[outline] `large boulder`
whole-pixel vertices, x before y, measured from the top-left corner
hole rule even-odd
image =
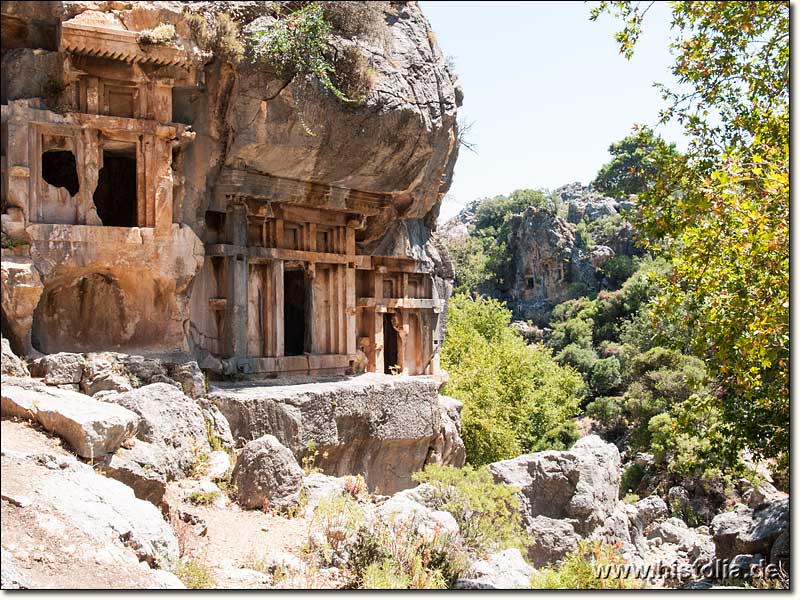
[[[528,533],[532,536],[532,541],[527,549],[527,558],[535,568],[541,567],[559,562],[565,556],[577,549],[580,536],[576,533],[573,525],[569,520],[557,519],[539,515],[529,521],[526,528]]]
[[[668,514],[668,508],[663,499],[656,495],[651,495],[637,501],[635,505],[645,531],[649,531],[649,528],[653,525],[659,523],[667,518]]]
[[[14,416],[38,422],[47,430],[66,440],[80,456],[92,459],[100,459],[118,449],[124,441],[135,435],[140,418],[133,412],[117,405],[99,401],[76,392],[42,385],[33,385],[27,388],[16,385],[7,384],[2,386],[2,415],[7,416]]]
[[[93,396],[98,393],[104,391],[123,392],[131,391],[133,387],[128,377],[118,369],[112,361],[102,356],[96,356],[89,353],[84,369],[84,374],[80,384],[81,389],[85,394]]]
[[[421,503],[415,488],[399,492],[381,504],[375,513],[377,517],[387,523],[402,524],[413,529],[418,535],[429,539],[439,532],[458,534],[460,529],[454,518],[449,512],[433,509]]]
[[[755,510],[739,504],[733,511],[721,513],[714,518],[711,525],[711,533],[715,545],[717,559],[731,559],[738,554],[761,554],[769,557],[772,545],[783,533],[789,530],[789,498],[782,498],[766,504]]]
[[[490,554],[486,558],[472,563],[469,569],[468,576],[458,579],[454,585],[454,589],[530,589],[530,580],[535,571],[525,561],[518,549],[514,548]]]
[[[137,439],[157,446],[167,458],[166,474],[169,478],[173,478],[186,475],[194,466],[199,455],[208,454],[210,450],[204,418],[199,405],[190,399],[174,386],[164,383],[155,383],[124,393],[106,397],[107,401],[123,406],[141,417]]]
[[[103,462],[100,467],[106,474],[131,486],[138,497],[158,505],[162,501],[168,481],[189,475],[200,458],[211,453],[202,409],[178,388],[167,383],[155,383],[125,393],[104,395],[105,400],[125,407],[140,416],[140,424],[133,448],[122,448]]]
[[[234,438],[240,445],[267,434],[273,435],[299,459],[306,455],[311,441],[316,447],[315,466],[330,475],[363,474],[370,490],[390,494],[414,485],[411,475],[425,466],[440,432],[441,416],[436,383],[428,378],[366,374],[351,379],[307,384],[285,385],[229,385],[213,388],[208,397],[218,407],[229,423]]]
[[[518,488],[524,522],[528,526],[536,516],[542,515],[554,519],[571,519],[576,532],[582,535],[589,534],[612,514],[617,506],[620,480],[620,457],[618,449],[594,434],[580,439],[569,451],[544,451],[494,463],[488,466],[495,480]]]
[[[1,462],[4,586],[6,578],[6,559],[12,560],[19,577],[12,577],[29,588],[144,588],[183,587],[176,578],[161,570],[174,568],[178,559],[178,541],[170,528],[154,505],[135,498],[131,489],[119,482],[106,478],[73,457],[44,451],[22,452],[4,446]]]
[[[0,362],[0,370],[3,375],[7,375],[15,377],[26,377],[30,375],[28,368],[24,361],[19,358],[12,350],[8,339],[2,337],[2,356]]]
[[[300,492],[302,488],[303,472],[290,450],[284,446],[273,435],[265,435],[246,444],[237,459],[232,476],[232,482],[236,487],[239,504],[246,508],[266,508],[279,509],[298,505],[300,500]]]

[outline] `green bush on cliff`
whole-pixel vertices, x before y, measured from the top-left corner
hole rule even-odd
[[[442,352],[442,364],[451,376],[445,391],[465,403],[462,419],[462,436],[466,445],[468,462],[476,466],[518,455],[541,447],[541,443],[547,434],[576,415],[584,389],[582,378],[573,368],[557,364],[549,349],[539,345],[528,345],[518,333],[509,327],[511,312],[499,301],[479,297],[474,300],[463,294],[455,294],[450,303],[447,333]]]

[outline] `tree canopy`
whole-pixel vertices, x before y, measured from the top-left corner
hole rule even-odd
[[[683,326],[693,331],[693,351],[705,360],[714,384],[713,391],[722,413],[756,456],[786,458],[789,438],[789,167],[789,2],[671,2],[673,72],[679,85],[674,89],[659,85],[665,104],[660,120],[677,119],[691,139],[686,153],[681,155],[656,148],[654,178],[640,195],[638,226],[659,243],[654,249],[673,258],[674,270],[656,307],[656,316],[668,320],[679,306]],[[645,15],[653,3],[601,2],[592,11],[592,19],[609,12],[622,20],[623,27],[616,36],[621,52],[630,59],[642,30]]]

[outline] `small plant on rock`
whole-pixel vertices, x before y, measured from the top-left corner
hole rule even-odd
[[[188,589],[207,589],[216,587],[216,582],[209,568],[198,561],[193,559],[188,559],[181,562],[175,571],[175,574]]]
[[[193,504],[207,506],[212,504],[220,497],[220,493],[216,491],[198,491],[200,490],[191,492],[187,497],[187,500]]]
[[[579,544],[576,551],[566,556],[558,568],[549,568],[538,571],[531,577],[531,588],[536,589],[635,589],[644,587],[643,581],[625,576],[624,569],[626,564],[615,547],[605,544],[583,540]]]

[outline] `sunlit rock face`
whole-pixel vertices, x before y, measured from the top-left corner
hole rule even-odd
[[[83,2],[2,3],[3,237],[3,331],[19,352],[98,351],[184,353],[223,360],[223,370],[240,373],[385,371],[392,367],[410,375],[435,373],[452,273],[446,253],[431,237],[442,197],[449,187],[458,150],[456,111],[462,96],[417,2],[375,3],[374,25],[368,34],[355,36],[335,28],[330,42],[336,59],[354,56],[364,83],[356,101],[342,101],[313,77],[280,75],[266,60],[255,60],[249,45],[241,61],[226,60],[224,49],[201,39],[197,22],[215,28],[224,13],[232,18],[241,40],[275,25],[275,3]]]

